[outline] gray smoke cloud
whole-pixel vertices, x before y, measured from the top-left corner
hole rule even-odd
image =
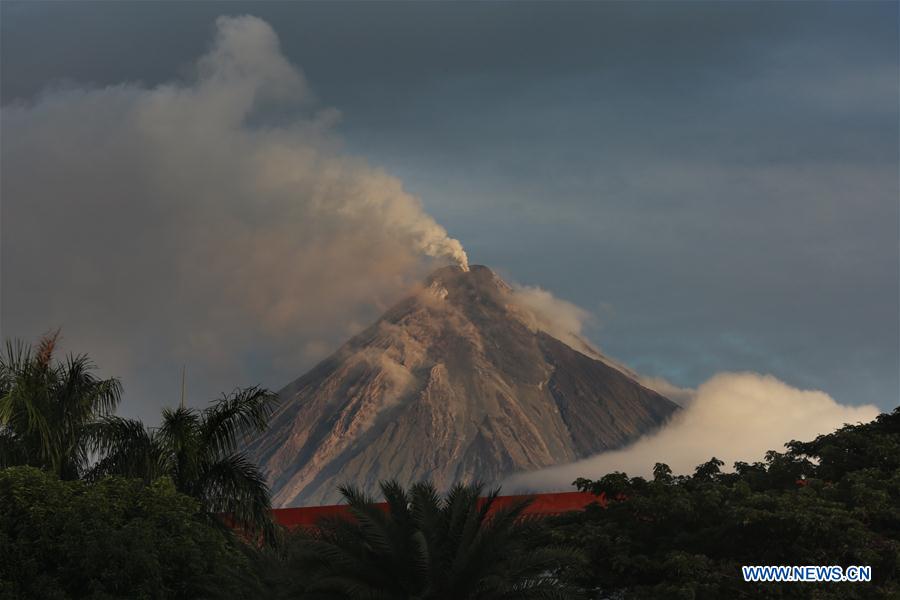
[[[207,381],[194,390],[207,394],[251,382],[248,378],[261,373],[275,379],[264,382],[277,387],[285,373],[295,375],[380,310],[436,263],[468,264],[465,252],[393,176],[343,152],[333,129],[339,118],[337,110],[319,107],[302,72],[283,57],[274,31],[259,18],[218,18],[210,50],[195,62],[187,79],[149,88],[133,82],[100,88],[70,87],[45,91],[35,102],[4,107],[2,116],[4,335],[34,336],[60,325],[69,348],[90,352],[109,373],[123,376],[130,396],[123,409],[147,416],[175,398],[155,399],[146,410],[131,404],[136,395],[161,393],[159,389],[141,389],[153,369],[162,369],[176,381],[180,363],[189,362],[189,379]]]

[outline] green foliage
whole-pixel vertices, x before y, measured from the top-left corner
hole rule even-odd
[[[564,566],[578,563],[582,558],[579,552],[563,546],[531,543],[532,522],[522,516],[528,502],[495,508],[497,490],[479,502],[482,487],[457,485],[442,499],[432,484],[417,484],[407,491],[395,482],[386,482],[381,486],[389,507],[385,512],[359,491],[347,486],[341,490],[354,518],[325,520],[315,532],[294,534],[286,550],[288,563],[306,578],[294,586],[305,598],[352,599],[357,598],[447,600],[518,598],[576,598],[572,588],[561,583],[558,576]]]
[[[786,453],[770,451],[761,463],[736,463],[734,473],[721,473],[722,462],[715,458],[697,468],[693,476],[674,476],[665,464],[656,464],[652,481],[615,472],[597,480],[579,479],[576,483],[580,490],[606,494],[610,502],[606,510],[595,505],[584,512],[557,516],[537,539],[543,543],[571,544],[581,548],[590,556],[590,568],[564,573],[570,582],[595,591],[597,598],[900,598],[900,408],[868,424],[851,425],[807,443],[790,441]],[[742,582],[740,565],[872,565],[873,583],[755,584]]]
[[[214,514],[227,513],[247,532],[274,542],[277,531],[271,519],[269,491],[262,473],[237,448],[242,434],[265,429],[276,395],[257,387],[236,391],[202,411],[182,407],[164,411],[162,426],[149,430],[140,422],[112,416],[122,393],[117,379],[100,380],[93,375],[93,365],[85,355],[71,356],[61,362],[52,360],[58,333],[43,338],[36,350],[20,342],[7,344],[6,355],[0,358],[0,570],[0,597],[71,598],[158,598],[241,597],[241,590],[261,587],[247,560],[261,564],[253,550],[236,542]],[[99,459],[92,467],[89,458]]]
[[[20,342],[7,342],[5,355],[0,356],[0,468],[17,465],[30,465],[45,469],[65,479],[74,479],[83,474],[89,462],[85,434],[87,428],[99,418],[111,414],[120,401],[121,387],[116,379],[98,379],[93,375],[94,365],[85,355],[70,355],[63,361],[53,361],[53,355],[59,332],[43,338],[36,350]]]
[[[91,484],[80,481],[61,481],[52,475],[29,466],[0,470],[0,598],[59,600],[70,598],[115,599],[244,598],[259,597],[256,576],[240,543],[200,513],[197,501],[178,493],[169,479],[158,479],[148,486],[139,481],[108,477]]]
[[[203,411],[183,407],[163,410],[161,426],[150,430],[138,421],[108,416],[91,427],[87,435],[90,447],[100,458],[88,475],[91,480],[112,474],[141,479],[147,483],[164,476],[172,480],[177,491],[197,499],[207,513],[229,513],[237,524],[249,533],[260,533],[270,542],[274,539],[275,531],[270,514],[270,495],[265,479],[259,468],[237,449],[240,436],[252,431],[264,431],[276,398],[275,394],[255,386],[237,391],[220,399]]]

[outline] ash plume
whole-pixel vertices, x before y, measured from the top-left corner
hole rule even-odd
[[[100,365],[121,376],[133,394],[160,394],[160,389],[136,390],[151,364],[174,374],[186,360],[194,380],[219,380],[207,390],[216,394],[223,383],[268,378],[276,382],[327,351],[434,266],[446,263],[468,267],[465,251],[396,178],[343,151],[334,129],[340,113],[318,105],[301,70],[284,58],[272,27],[256,17],[219,17],[211,49],[194,63],[190,78],[148,88],[136,82],[104,87],[67,87],[46,91],[32,102],[3,108],[4,313],[31,317],[8,319],[4,334],[31,337],[60,324],[72,349],[88,349]],[[256,355],[247,348],[267,348]]]

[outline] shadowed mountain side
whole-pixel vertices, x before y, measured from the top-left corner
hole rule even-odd
[[[563,463],[623,445],[663,423],[678,408],[673,402],[642,386],[621,371],[573,349],[548,334],[529,328],[526,309],[516,304],[514,292],[487,267],[475,266],[469,271],[447,266],[433,273],[422,288],[387,311],[383,317],[305,375],[281,390],[282,403],[267,432],[249,445],[250,455],[266,469],[277,506],[336,502],[338,484],[351,482],[375,494],[379,480],[395,478],[405,484],[428,478],[444,489],[458,481],[497,481],[514,472]]]

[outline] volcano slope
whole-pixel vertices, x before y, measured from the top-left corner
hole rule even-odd
[[[516,299],[516,292],[485,266],[474,265],[470,270],[447,266],[432,273],[420,288],[388,310],[376,323],[344,344],[340,349],[280,392],[281,403],[266,432],[249,443],[248,452],[266,471],[273,493],[273,505],[280,507],[332,503],[339,499],[337,486],[349,482],[376,496],[378,482],[391,477],[407,484],[426,479],[445,489],[457,482],[496,482],[512,473],[568,462],[620,446],[659,426],[678,409],[676,404],[635,381],[631,374],[581,343],[579,351],[540,329],[534,314]]]

